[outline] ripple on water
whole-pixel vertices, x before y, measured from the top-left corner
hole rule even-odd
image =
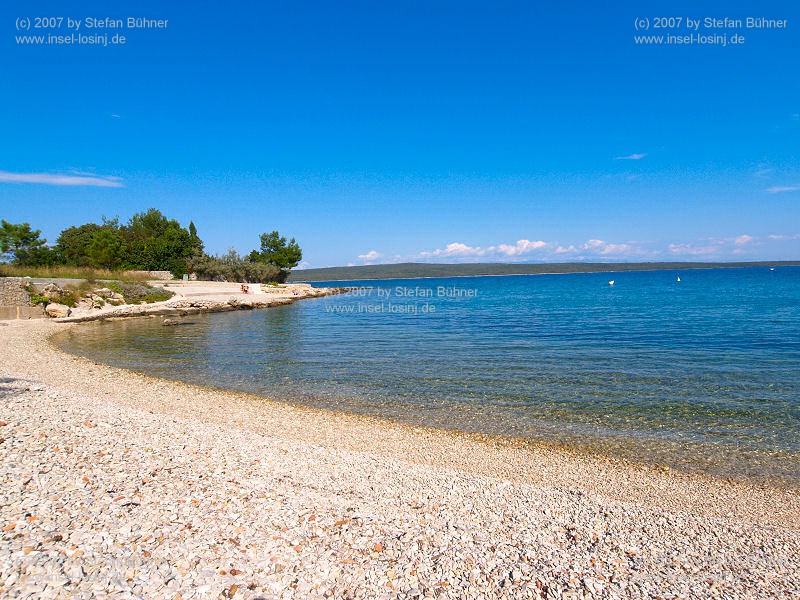
[[[553,442],[627,458],[727,476],[780,480],[800,484],[800,268],[766,269],[720,269],[682,272],[678,288],[674,271],[615,273],[615,287],[607,286],[608,274],[466,278],[363,283],[374,287],[367,295],[329,297],[266,310],[191,317],[194,325],[164,328],[154,319],[89,324],[67,331],[59,342],[65,349],[100,361],[167,378],[274,396],[318,407],[376,415],[415,424]],[[389,312],[385,295],[402,287],[434,290],[433,297],[402,297],[405,313]],[[434,293],[439,285],[476,291],[472,298],[439,298]]]

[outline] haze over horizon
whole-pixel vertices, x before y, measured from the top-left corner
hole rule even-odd
[[[37,2],[34,16],[29,2],[11,0],[0,7],[3,22],[35,16],[111,19],[132,17],[167,21],[165,28],[127,31],[128,43],[112,47],[18,44],[11,27],[0,41],[4,87],[0,107],[5,142],[0,147],[0,217],[12,222],[28,222],[53,244],[63,228],[118,215],[122,221],[152,206],[185,225],[192,219],[211,254],[255,249],[260,233],[276,229],[301,243],[305,267],[410,262],[735,261],[800,260],[800,82],[795,74],[800,58],[800,4],[775,1],[753,9],[753,2],[673,3],[646,9],[631,0],[611,6],[514,2],[361,3],[241,2],[231,6],[154,2]],[[746,39],[742,46],[634,44],[636,18],[656,16],[787,19],[787,29],[738,30]]]

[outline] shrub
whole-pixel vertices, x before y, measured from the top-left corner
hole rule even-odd
[[[189,269],[196,274],[198,279],[208,281],[231,281],[253,283],[265,283],[275,280],[280,274],[280,269],[274,265],[256,262],[241,257],[232,250],[221,257],[215,257],[204,255],[193,257],[189,262]]]
[[[41,304],[45,306],[52,300],[46,296],[41,295],[34,293],[30,293],[30,303],[35,306],[36,305]]]
[[[60,303],[70,307],[74,307],[77,303],[83,296],[82,292],[75,291],[69,290],[71,291],[66,291],[56,300],[51,299],[51,301]]]
[[[110,287],[108,288],[122,294],[128,304],[137,303],[148,303],[164,301],[172,297],[175,293],[162,287],[155,287],[144,284],[134,283],[122,283],[118,284],[120,291]]]

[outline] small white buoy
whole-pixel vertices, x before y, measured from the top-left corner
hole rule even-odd
[[[615,284],[615,280],[611,280],[608,282],[610,286],[613,286]]]

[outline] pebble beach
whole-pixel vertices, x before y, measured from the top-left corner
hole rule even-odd
[[[415,427],[281,403],[280,390],[268,398],[189,385],[136,374],[61,352],[48,341],[54,333],[82,325],[35,320],[0,322],[0,534],[0,597],[28,598],[800,598],[800,493],[797,489],[731,481],[638,465],[563,449]]]

